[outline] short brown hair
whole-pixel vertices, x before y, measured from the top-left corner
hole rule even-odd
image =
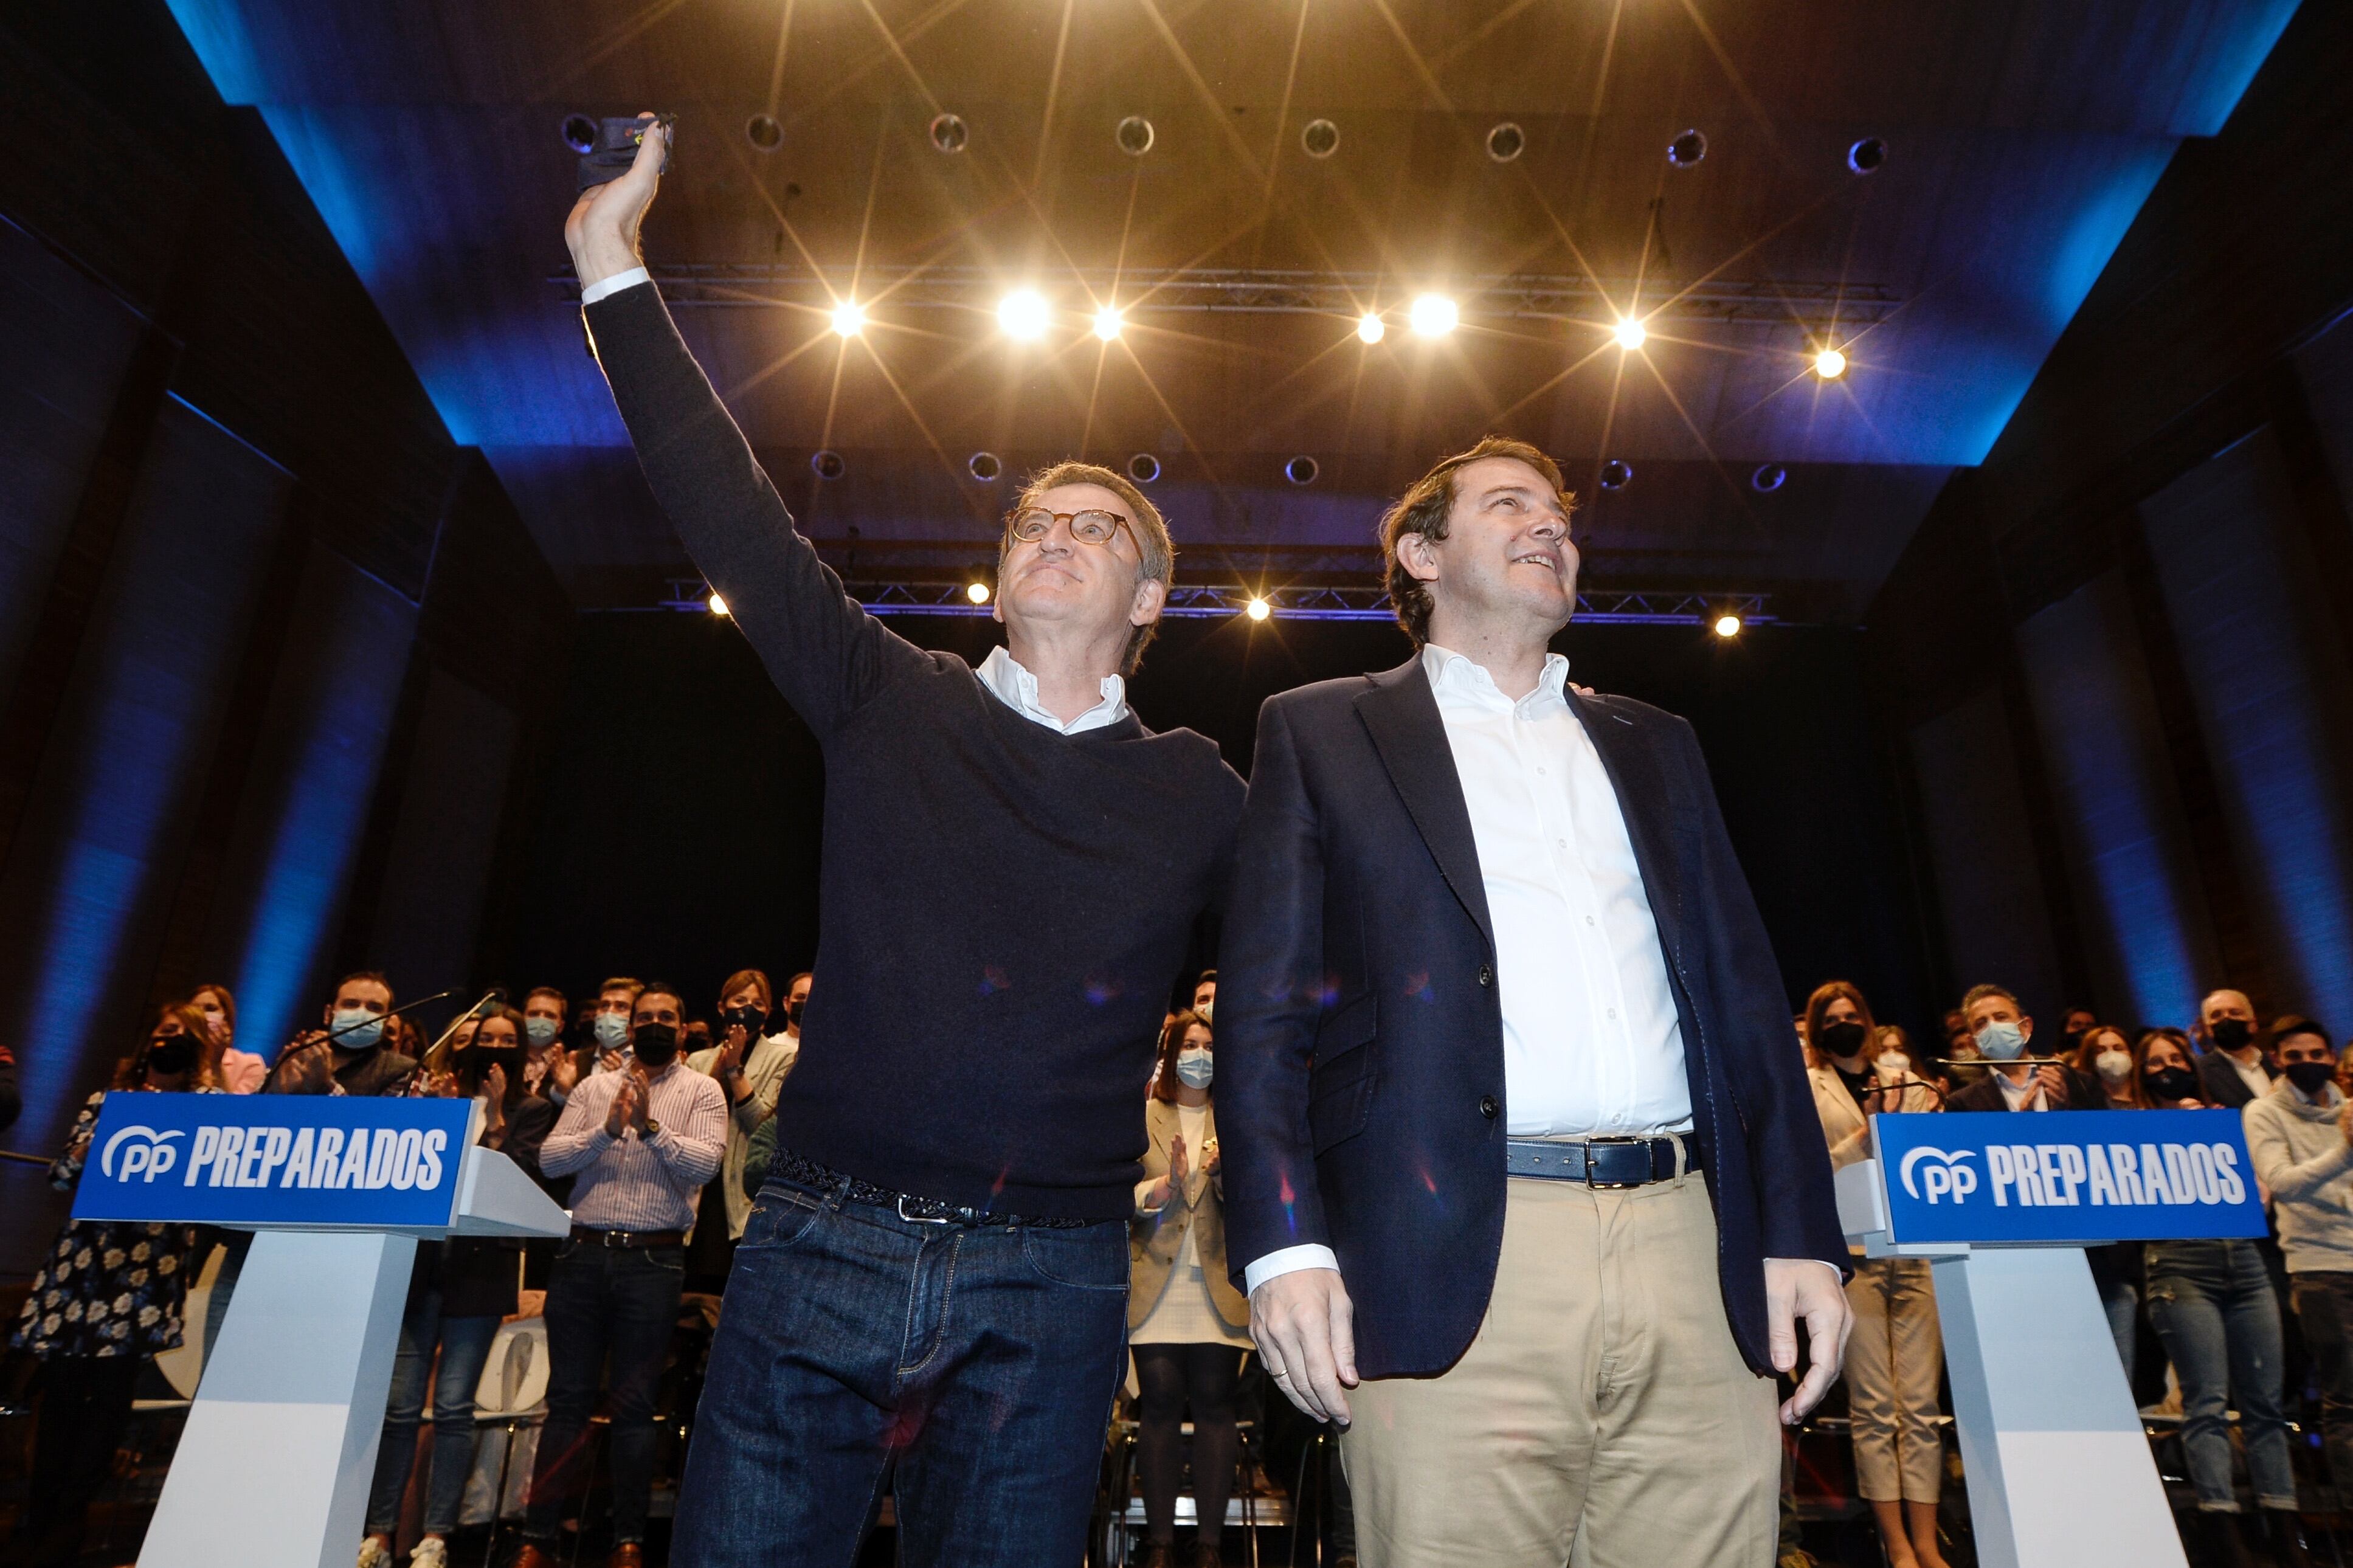
[[[1171,584],[1176,548],[1163,515],[1132,481],[1109,468],[1067,459],[1031,475],[1012,504],[999,550],[999,571],[1013,542],[1009,522],[1010,515],[1032,505],[1050,489],[1088,483],[1113,491],[1129,508],[1135,524],[1134,535],[1141,560],[1140,577]],[[1157,620],[1133,628],[1121,660],[1120,672],[1124,677],[1134,673],[1145,649],[1157,633]]]
[[[1395,501],[1380,519],[1378,536],[1384,555],[1387,588],[1396,617],[1417,648],[1426,644],[1432,601],[1427,587],[1404,568],[1398,554],[1398,542],[1405,534],[1417,534],[1434,542],[1448,537],[1451,509],[1456,500],[1455,474],[1465,465],[1486,458],[1507,458],[1523,462],[1542,475],[1558,496],[1565,512],[1574,512],[1575,495],[1564,489],[1558,464],[1533,445],[1510,437],[1488,435],[1470,449],[1441,459]]]
[[[633,977],[624,976],[613,976],[604,980],[597,988],[597,993],[600,997],[606,993],[617,990],[626,990],[630,994],[632,1000],[646,988],[646,983]]]
[[[1176,1071],[1176,1058],[1184,1046],[1185,1037],[1190,1027],[1197,1026],[1212,1030],[1214,1048],[1214,1029],[1208,1021],[1193,1010],[1186,1009],[1174,1014],[1163,1027],[1157,1067],[1151,1089],[1153,1098],[1165,1101],[1174,1102],[1178,1083]]]
[[[2026,1016],[2024,1006],[2015,993],[2005,987],[1995,984],[1981,984],[1973,986],[1964,994],[1959,1010],[1965,1024],[1968,1014],[1978,1001],[1998,997],[2007,1000],[2022,1017]]]

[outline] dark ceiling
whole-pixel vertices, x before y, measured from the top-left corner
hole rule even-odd
[[[1430,460],[1493,427],[1544,443],[1585,493],[1589,577],[1610,584],[1770,591],[1789,614],[1856,615],[1952,468],[1981,458],[2182,138],[2215,132],[2295,8],[2291,0],[1888,6],[1846,0],[174,0],[174,9],[226,97],[259,107],[460,441],[481,446],[583,605],[641,602],[684,558],[644,491],[570,304],[559,227],[573,188],[565,117],[675,109],[682,137],[646,242],[692,343],[813,534],[911,574],[985,561],[1009,480],[976,482],[965,458],[987,449],[1013,474],[1052,457],[1156,455],[1186,580],[1335,580],[1364,569],[1380,503]],[[1044,342],[1017,345],[997,329],[998,296],[1026,284],[1056,308]],[[1461,329],[1433,342],[1406,330],[1405,305],[1425,289],[1461,301]],[[832,335],[827,310],[853,297],[871,319],[854,341]],[[1125,335],[1105,346],[1088,325],[1103,302],[1128,309]],[[1824,384],[1808,363],[1825,343],[1851,355],[1845,377]],[[1154,130],[1148,153],[1123,152],[1114,127],[1140,114]],[[968,128],[962,151],[938,151],[928,129],[944,112]],[[1705,157],[1679,169],[1667,148],[1686,129],[1704,133]],[[1608,330],[1621,314],[1645,319],[1649,341],[1624,352]],[[1339,131],[1329,157],[1308,156],[1302,131],[1320,118]],[[1857,175],[1848,148],[1882,137],[1884,165]],[[1525,151],[1498,163],[1486,142],[1509,121]],[[843,454],[843,477],[820,481],[808,462],[819,447]],[[1358,342],[1356,314],[1385,311],[1388,338]],[[1622,490],[1595,490],[1606,459],[1631,466]],[[765,113],[783,133],[766,153],[746,132]],[[1771,494],[1750,483],[1766,462],[1789,475]],[[1282,472],[1301,453],[1319,466],[1306,486]]]

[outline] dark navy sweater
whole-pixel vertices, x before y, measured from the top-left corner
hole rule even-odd
[[[778,1145],[881,1187],[1009,1214],[1109,1220],[1129,1215],[1145,1139],[1144,1101],[1160,1021],[1198,916],[1219,899],[1245,792],[1211,742],[1187,730],[1155,735],[1134,719],[1073,736],[1056,732],[1008,709],[959,658],[919,650],[862,611],[804,538],[684,344],[653,285],[640,283],[586,308],[592,339],[655,495],[786,699],[818,736],[826,762],[818,952],[799,1057],[776,1108]]]

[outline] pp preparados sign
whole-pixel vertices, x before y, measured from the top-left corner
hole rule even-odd
[[[2266,1228],[2239,1114],[2233,1110],[1884,1113],[1872,1118],[1875,1148],[1885,1189],[1892,1240],[1898,1244],[1945,1242],[2092,1245],[2111,1241],[2261,1237]]]
[[[395,1099],[313,1096],[163,1094],[110,1093],[95,1127],[73,1209],[76,1220],[186,1222],[299,1228],[438,1228],[451,1224],[474,1104],[470,1099]]]

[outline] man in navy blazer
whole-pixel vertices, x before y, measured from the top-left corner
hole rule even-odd
[[[1339,1423],[1367,1565],[1567,1563],[1573,1543],[1593,1565],[1772,1562],[1780,1459],[1771,1374],[1796,1365],[1798,1320],[1810,1331],[1810,1370],[1779,1416],[1794,1424],[1836,1377],[1849,1321],[1831,1173],[1779,973],[1688,723],[1639,702],[1577,691],[1547,642],[1571,616],[1577,563],[1557,467],[1533,447],[1492,437],[1419,480],[1383,521],[1391,596],[1418,654],[1398,669],[1283,692],[1265,704],[1220,954],[1219,1096],[1230,1260],[1251,1295],[1253,1331],[1275,1383],[1308,1414]]]

